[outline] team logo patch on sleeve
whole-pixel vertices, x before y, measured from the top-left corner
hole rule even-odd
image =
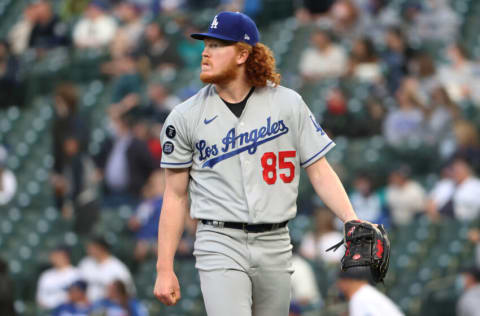
[[[321,135],[325,135],[325,133],[321,127],[320,124],[317,123],[315,119],[311,114],[310,117],[310,118],[313,124],[316,129],[317,132],[320,132]]]
[[[173,139],[176,135],[176,130],[174,126],[172,125],[170,125],[166,127],[166,136],[169,138]]]
[[[164,143],[163,148],[163,153],[167,155],[171,154],[174,150],[174,144],[172,142],[168,141]]]

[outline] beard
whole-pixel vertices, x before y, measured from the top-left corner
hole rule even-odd
[[[232,59],[231,63],[226,66],[226,68],[215,74],[211,74],[202,72],[200,74],[200,80],[205,83],[218,84],[224,84],[228,83],[232,81],[238,77],[238,66]]]

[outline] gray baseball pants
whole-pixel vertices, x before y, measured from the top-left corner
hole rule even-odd
[[[261,233],[247,233],[239,229],[221,228],[203,224],[198,222],[194,252],[196,259],[196,267],[199,271],[202,292],[208,316],[288,316],[289,312],[292,268],[291,263],[291,247],[288,227]]]

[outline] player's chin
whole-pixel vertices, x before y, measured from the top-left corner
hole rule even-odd
[[[202,70],[200,74],[200,80],[205,83],[216,83],[217,79],[217,76],[208,71],[204,71]]]

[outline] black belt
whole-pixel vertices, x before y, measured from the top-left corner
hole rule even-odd
[[[240,229],[246,232],[253,233],[259,233],[274,230],[285,227],[289,220],[279,223],[269,224],[253,224],[234,222],[226,222],[211,220],[203,220],[202,218],[201,222],[206,225],[210,225],[215,227],[226,228]]]

